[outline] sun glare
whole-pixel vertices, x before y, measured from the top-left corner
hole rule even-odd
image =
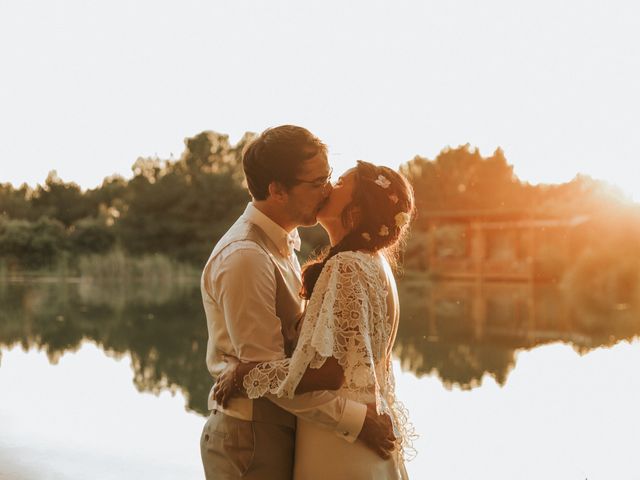
[[[640,201],[640,185],[631,178],[626,178],[617,181],[609,182],[603,182],[601,183],[603,191],[606,195],[617,198],[620,201],[624,203],[632,203]]]

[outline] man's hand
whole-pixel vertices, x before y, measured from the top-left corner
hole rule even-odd
[[[367,412],[363,426],[358,437],[358,439],[364,442],[366,446],[371,449],[383,459],[388,459],[395,447],[396,436],[393,433],[393,429],[390,417],[386,414],[380,415],[377,414],[375,404],[367,404]]]
[[[213,395],[216,402],[224,408],[227,406],[229,399],[242,393],[241,386],[238,382],[242,382],[242,376],[237,374],[240,363],[237,358],[230,356],[223,356],[227,363],[226,367],[218,377],[213,391]]]

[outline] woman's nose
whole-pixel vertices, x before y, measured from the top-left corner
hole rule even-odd
[[[331,193],[333,189],[333,185],[331,182],[327,182],[327,183],[324,188],[323,193],[325,197],[328,197]]]

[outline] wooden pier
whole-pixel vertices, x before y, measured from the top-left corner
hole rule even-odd
[[[431,212],[426,215],[428,228],[426,260],[428,270],[436,277],[463,280],[537,281],[552,278],[558,264],[568,258],[575,245],[573,232],[588,221],[588,217],[583,215],[569,218],[546,218],[529,212],[501,211],[456,211],[452,212]]]

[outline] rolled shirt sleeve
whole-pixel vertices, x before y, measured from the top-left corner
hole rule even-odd
[[[317,391],[297,395],[293,398],[277,397],[272,394],[266,394],[267,398],[277,405],[303,419],[332,430],[342,438],[351,443],[357,439],[363,426],[367,410],[366,405],[337,395],[329,391]]]

